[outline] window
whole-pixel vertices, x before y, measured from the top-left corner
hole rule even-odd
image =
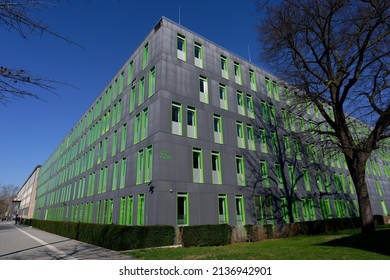
[[[265,84],[267,95],[272,98],[273,98],[272,89],[272,87],[270,79],[267,77],[265,77]]]
[[[139,194],[138,197],[137,222],[138,227],[139,226],[143,226],[145,221],[144,219],[145,213],[145,198],[144,194]]]
[[[245,112],[244,101],[243,93],[241,91],[237,91],[236,93],[237,95],[237,99],[238,113],[245,116]]]
[[[116,190],[117,189],[118,175],[118,161],[116,161],[113,166],[112,181],[112,190]]]
[[[262,183],[263,181],[263,186],[266,186],[264,187],[269,188],[270,184],[269,185],[268,171],[267,164],[265,160],[260,160],[260,165],[261,179]]]
[[[288,112],[288,113],[289,129],[294,132],[296,132],[295,119],[292,112]]]
[[[245,177],[244,160],[242,156],[236,156],[236,164],[237,182],[238,186],[245,186],[246,184]]]
[[[220,153],[218,152],[213,151],[211,154],[212,176],[212,180],[213,184],[222,184],[221,168]]]
[[[311,191],[310,181],[308,172],[307,168],[303,168],[303,174],[305,187],[306,191]]]
[[[145,69],[147,67],[149,59],[149,46],[147,42],[144,46],[143,53],[143,69]]]
[[[315,178],[318,190],[321,192],[325,191],[324,190],[324,189],[321,176],[320,170],[316,169],[315,176]]]
[[[125,150],[126,146],[127,130],[127,126],[125,123],[122,127],[121,140],[121,144],[120,151],[121,151]]]
[[[187,109],[187,136],[193,138],[197,138],[197,126],[196,113],[196,109],[188,106]]]
[[[264,122],[269,122],[269,115],[268,108],[264,100],[261,100],[260,105],[261,115],[263,123]]]
[[[259,139],[261,152],[266,153],[268,152],[268,149],[266,141],[267,140],[266,133],[264,128],[259,128]]]
[[[195,42],[194,45],[194,62],[195,66],[202,68],[203,68],[203,54],[202,45],[199,43]]]
[[[249,69],[249,73],[250,85],[251,90],[256,91],[257,91],[256,78],[255,72],[253,70]]]
[[[173,102],[172,105],[172,134],[181,135],[182,135],[182,119],[181,108],[182,110],[181,104],[180,104]]]
[[[300,144],[299,143],[298,139],[294,139],[294,150],[295,156],[297,160],[301,160]]]
[[[202,150],[197,148],[193,148],[192,152],[193,172],[193,182],[196,183],[203,183],[203,165],[202,154]]]
[[[381,200],[381,204],[383,212],[384,217],[385,216],[388,216],[388,213],[386,205],[384,200]]]
[[[119,209],[120,207],[119,223],[120,225],[124,225],[125,224],[126,204],[126,199],[125,197],[121,197],[120,200],[120,205]]]
[[[128,196],[127,198],[127,202],[126,217],[125,221],[126,225],[132,225],[133,217],[133,200],[134,202],[133,196]]]
[[[255,117],[254,112],[254,108],[252,96],[247,94],[246,97],[246,101],[247,113],[248,117],[252,118],[254,119]]]
[[[285,102],[288,104],[292,103],[291,102],[290,95],[289,91],[287,87],[284,87]]]
[[[148,97],[150,97],[155,93],[156,89],[156,68],[155,66],[151,68],[149,72],[149,84],[148,93]]]
[[[348,182],[351,194],[355,194],[355,189],[354,184],[350,175],[349,174],[347,175],[348,181]]]
[[[337,173],[334,172],[333,175],[334,180],[337,192],[340,193],[341,193],[341,184],[340,179]]]
[[[238,62],[234,62],[234,72],[235,82],[240,85],[242,84],[241,69],[240,64]]]
[[[228,110],[228,105],[227,90],[225,85],[221,84],[219,84],[219,86],[220,108],[227,110]]]
[[[276,132],[271,132],[271,138],[272,148],[274,153],[279,154],[279,146],[277,138]]]
[[[295,173],[295,169],[293,165],[289,164],[288,167],[288,172],[289,178],[291,185],[291,187],[295,190],[297,190],[297,183]]]
[[[148,136],[148,122],[149,124],[148,117],[148,108],[145,108],[142,112],[142,123],[141,136],[141,140],[143,140],[147,138]]]
[[[144,99],[145,89],[145,81],[144,77],[142,77],[139,82],[139,87],[138,102],[138,106],[139,106],[143,103]]]
[[[376,186],[378,193],[379,196],[382,196],[382,190],[380,184],[378,180],[375,180]]]
[[[178,226],[188,226],[189,224],[188,202],[188,193],[178,193],[177,196],[177,222]]]
[[[228,204],[227,195],[225,194],[222,194],[218,195],[218,216],[219,224],[227,224],[229,223],[228,214]]]
[[[182,59],[180,60],[186,61],[186,40],[185,36],[181,35],[182,34],[177,34],[177,58]]]
[[[133,143],[135,144],[139,142],[140,140],[140,136],[141,120],[141,115],[139,114],[137,114],[134,121],[134,139]]]
[[[248,148],[251,150],[255,151],[256,149],[254,138],[254,133],[253,126],[247,123],[246,128],[248,144]]]
[[[134,69],[133,65],[133,61],[131,61],[128,66],[128,75],[127,84],[130,85],[132,81],[133,77],[133,73]]]
[[[152,146],[148,146],[146,149],[146,153],[145,173],[145,183],[151,182],[152,180],[152,175],[153,157],[153,148]]]
[[[237,225],[245,225],[245,214],[244,199],[242,195],[236,195],[235,197],[235,201],[236,215]]]
[[[284,147],[285,151],[285,155],[289,158],[291,158],[292,154],[291,151],[290,140],[288,136],[283,136]]]
[[[221,65],[221,76],[226,79],[229,79],[228,66],[228,61],[227,57],[226,57],[222,55],[221,55],[220,59]]]
[[[120,75],[119,82],[119,93],[120,95],[123,91],[124,83],[124,73],[123,71]]]
[[[213,115],[214,131],[214,140],[216,143],[223,144],[223,138],[222,127],[222,123],[221,116],[215,114]]]
[[[280,98],[278,86],[276,82],[274,81],[272,82],[273,92],[274,96],[277,101],[280,101]]]
[[[277,182],[279,188],[283,188],[284,186],[283,181],[283,177],[281,165],[279,163],[275,163],[275,168],[276,172]]]
[[[202,76],[199,76],[199,97],[201,102],[208,104],[208,85],[207,78]]]
[[[135,88],[134,84],[131,88],[130,92],[129,109],[129,113],[133,112],[135,105]]]
[[[245,144],[244,133],[243,123],[239,121],[236,122],[237,139],[237,143],[239,148],[245,148]]]
[[[125,188],[126,170],[127,163],[126,158],[123,158],[122,161],[121,166],[120,179],[120,183],[119,185],[120,189]]]
[[[276,112],[274,104],[270,103],[269,106],[269,123],[273,124],[271,125],[276,125],[277,123],[277,119]]]
[[[139,150],[138,153],[137,158],[137,162],[136,179],[136,185],[141,184],[143,183],[143,179],[144,161],[144,152],[143,150]]]
[[[112,155],[113,157],[116,153],[117,148],[118,136],[118,131],[114,131],[114,133],[112,139]]]

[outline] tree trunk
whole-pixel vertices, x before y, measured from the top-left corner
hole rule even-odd
[[[354,155],[352,160],[347,162],[349,169],[351,177],[355,185],[358,201],[359,207],[359,211],[362,224],[362,233],[367,234],[375,232],[375,226],[371,206],[368,189],[366,181],[365,167],[369,154],[360,154]]]

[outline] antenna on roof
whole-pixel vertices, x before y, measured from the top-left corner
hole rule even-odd
[[[249,45],[248,46],[248,50],[249,62],[253,62],[251,60],[251,57]]]
[[[181,7],[179,3],[179,25],[181,25]]]

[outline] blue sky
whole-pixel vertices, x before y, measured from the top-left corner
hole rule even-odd
[[[23,39],[19,35],[0,28],[1,47],[0,64],[5,66],[28,69],[34,74],[66,83],[73,86],[57,85],[57,95],[42,93],[43,101],[29,98],[14,100],[6,106],[0,106],[0,185],[13,184],[21,187],[37,164],[43,164],[138,46],[162,16],[179,23],[179,5],[181,25],[241,56],[248,59],[248,48],[253,63],[261,65],[258,58],[259,45],[256,39],[256,26],[258,19],[254,0],[200,0],[196,1],[174,0],[151,0],[147,1],[119,0],[106,1],[102,0],[68,1],[63,0],[55,7],[37,12],[37,17],[53,30],[79,44],[82,48],[46,34]]]

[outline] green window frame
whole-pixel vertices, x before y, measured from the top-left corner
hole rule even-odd
[[[125,124],[127,123],[123,124],[121,134],[121,142],[120,151],[124,151],[126,147],[127,131],[127,124]]]
[[[388,216],[388,211],[384,200],[381,200],[381,205],[383,212],[384,216]]]
[[[196,139],[197,137],[197,113],[196,108],[188,106],[187,107],[187,137],[194,138]]]
[[[118,136],[118,132],[116,129],[113,134],[112,141],[112,151],[111,155],[114,156],[116,155],[117,149]]]
[[[119,78],[119,93],[120,95],[123,91],[124,87],[124,72],[122,71]]]
[[[260,108],[262,120],[263,122],[267,122],[268,124],[269,120],[269,114],[268,107],[265,101],[263,100],[261,100],[260,103]]]
[[[276,133],[277,132],[273,131],[271,133],[271,141],[273,152],[278,155],[280,151],[278,142]]]
[[[177,58],[181,60],[186,61],[186,38],[185,36],[178,33],[177,36],[176,43],[177,41]]]
[[[136,115],[134,119],[134,137],[133,144],[137,144],[140,140],[141,120],[141,115],[140,113]]]
[[[194,42],[194,65],[200,68],[203,68],[203,49],[201,44],[197,42]]]
[[[265,77],[265,86],[267,94],[268,97],[273,98],[272,89],[272,87],[270,79],[267,77]]]
[[[192,160],[193,178],[193,182],[196,183],[202,183],[204,182],[203,173],[203,159],[202,150],[198,148],[193,148],[192,151]]]
[[[148,112],[148,108],[145,108],[142,112],[142,119],[141,123],[142,127],[141,132],[141,141],[147,138],[148,136],[149,118]]]
[[[288,210],[287,201],[286,197],[281,197],[280,200],[280,204],[281,212],[283,220],[287,223],[290,223],[289,215],[288,214]]]
[[[302,170],[304,182],[306,191],[310,192],[311,190],[310,180],[308,170],[307,168],[303,168]]]
[[[112,190],[116,190],[117,189],[118,179],[118,161],[115,161],[113,165],[112,182]]]
[[[265,187],[268,188],[270,187],[269,177],[268,173],[268,169],[267,164],[265,160],[260,160],[260,169],[261,181],[264,182]]]
[[[200,101],[207,104],[209,103],[208,88],[208,78],[203,76],[199,75],[199,97]]]
[[[238,186],[246,186],[246,180],[245,173],[244,160],[242,156],[238,155],[237,154],[235,159],[236,163],[236,167],[237,181]]]
[[[213,117],[214,135],[214,142],[216,143],[223,144],[223,136],[222,123],[222,119],[220,115],[214,114]]]
[[[171,113],[172,120],[171,118],[172,124],[172,134],[181,135],[182,135],[182,105],[178,103],[174,102],[172,102],[171,109]]]
[[[219,86],[219,94],[220,104],[220,108],[227,110],[228,110],[228,105],[227,90],[226,85],[220,83]]]
[[[138,98],[138,106],[139,106],[144,102],[145,90],[145,81],[144,77],[141,77],[139,81],[139,85]]]
[[[288,113],[288,115],[289,129],[294,132],[296,132],[296,130],[295,119],[293,114],[290,110]]]
[[[287,86],[285,86],[283,90],[285,98],[286,105],[287,104],[289,105],[291,102],[291,96],[289,90]]]
[[[319,169],[316,169],[315,172],[315,178],[317,187],[320,192],[324,192],[324,188],[322,180],[321,173]]]
[[[121,164],[120,181],[119,185],[120,189],[122,189],[126,187],[126,173],[127,165],[127,161],[126,156],[124,159],[123,157]]]
[[[134,65],[133,61],[130,61],[128,65],[128,70],[127,70],[128,72],[127,75],[128,73],[127,77],[128,75],[127,80],[127,85],[130,85],[133,79]]]
[[[246,148],[245,144],[244,133],[244,127],[242,122],[240,121],[236,121],[236,126],[237,140],[237,144],[239,148]]]
[[[149,61],[149,43],[147,43],[144,45],[143,52],[143,62],[142,60],[143,68],[142,67],[143,71],[148,65]]]
[[[212,183],[215,184],[222,184],[221,162],[220,157],[220,153],[216,151],[212,151],[211,154],[212,179]]]
[[[234,66],[234,71],[235,83],[240,84],[238,85],[242,85],[241,67],[240,63],[236,62],[235,60],[233,64]]]
[[[138,151],[137,158],[137,163],[136,180],[136,184],[138,185],[143,183],[143,179],[144,165],[144,150],[142,149]]]
[[[257,91],[256,76],[255,72],[253,71],[255,70],[249,69],[249,73],[250,87],[252,91]]]
[[[133,210],[134,200],[133,196],[129,196],[127,197],[126,214],[125,225],[132,225],[133,223]]]
[[[221,55],[220,58],[221,72],[221,76],[226,79],[229,79],[228,61],[228,58],[225,56]]]
[[[348,173],[347,178],[349,187],[351,194],[355,194],[355,189],[354,184],[350,175]]]
[[[302,156],[301,158],[301,150],[300,145],[298,139],[294,139],[294,149],[295,157],[297,160],[301,160]]]
[[[236,217],[237,225],[244,225],[246,224],[245,209],[244,199],[242,195],[236,195],[235,198],[235,203]]]
[[[253,103],[253,99],[251,95],[247,94],[246,95],[246,104],[247,112],[247,116],[253,119],[255,118],[254,107]]]
[[[242,92],[238,90],[236,91],[237,101],[237,110],[239,114],[245,116],[245,112],[244,97]]]
[[[383,195],[380,183],[379,184],[379,180],[376,179],[375,182],[379,197],[380,196],[382,196]]]
[[[131,88],[130,92],[129,101],[129,113],[133,112],[135,107],[135,95],[136,93],[135,86],[134,84]]]
[[[121,197],[120,199],[119,216],[119,224],[121,225],[125,225],[126,209],[126,197]]]
[[[269,118],[268,122],[272,124],[272,125],[276,125],[277,123],[277,116],[276,112],[275,105],[271,103],[268,104],[269,108]]]
[[[292,156],[290,141],[289,137],[287,136],[283,136],[283,140],[284,144],[285,155],[289,158],[293,157]]]
[[[189,224],[189,208],[188,197],[188,193],[178,193],[177,196],[177,225],[180,226],[188,226]]]
[[[248,144],[248,149],[254,151],[256,151],[256,147],[254,137],[254,132],[253,125],[249,124],[246,124],[246,132]]]
[[[151,145],[146,148],[145,163],[145,178],[144,182],[147,183],[151,182],[152,180],[153,162],[153,146]]]
[[[104,162],[105,161],[107,157],[108,147],[108,137],[106,137],[103,142],[103,147],[102,162]]]
[[[144,194],[140,194],[138,195],[137,220],[137,226],[143,226],[145,223],[145,196]]]
[[[227,195],[225,194],[219,194],[218,197],[218,220],[219,224],[229,224],[228,206],[228,202]]]
[[[273,80],[272,85],[272,87],[274,96],[277,101],[280,101],[280,97],[278,85],[275,80],[274,82]]]
[[[277,183],[279,188],[281,189],[285,189],[284,188],[282,169],[280,163],[275,163],[275,167]]]
[[[156,89],[156,67],[154,66],[150,69],[149,74],[149,78],[148,93],[148,97],[150,97],[155,93]]]
[[[297,182],[295,174],[295,169],[293,165],[291,164],[289,164],[288,167],[288,174],[291,185],[291,187],[294,189],[292,190],[297,190]]]
[[[268,153],[268,149],[267,142],[266,132],[264,128],[259,128],[259,139],[261,152],[266,153]]]

